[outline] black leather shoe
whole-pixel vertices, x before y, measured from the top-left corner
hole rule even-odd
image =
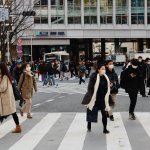
[[[111,132],[106,129],[104,130],[103,131],[104,134],[109,134]]]

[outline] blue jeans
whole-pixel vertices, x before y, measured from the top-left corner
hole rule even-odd
[[[46,82],[46,86],[48,82],[51,81],[52,81],[52,84],[55,85],[55,82],[54,75],[48,75]]]

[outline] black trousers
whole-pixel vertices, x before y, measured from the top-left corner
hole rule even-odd
[[[79,79],[79,84],[83,83],[81,82],[85,83],[85,80],[82,79],[82,77],[79,77],[80,81]]]
[[[139,82],[140,82],[140,93],[141,95],[145,95],[146,92],[145,87],[144,78],[141,78]]]
[[[136,105],[137,99],[137,97],[138,93],[136,92],[130,92],[128,93],[129,95],[130,100],[129,113],[133,113]]]
[[[71,75],[71,79],[74,75],[75,76],[74,70],[70,70]]]
[[[106,130],[107,130],[107,112],[105,110],[101,110],[102,117],[103,129]],[[91,129],[91,122],[88,122],[88,128]]]
[[[19,124],[19,119],[16,112],[12,114],[13,119],[17,127]]]

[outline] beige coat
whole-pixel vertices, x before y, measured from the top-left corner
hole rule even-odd
[[[9,78],[5,75],[4,74],[2,81],[0,83],[0,116],[6,116],[12,114],[16,112],[16,105],[14,96],[13,92],[12,85],[9,80]]]
[[[32,98],[33,92],[33,88],[36,92],[37,91],[37,87],[35,79],[33,75],[25,72],[21,75],[18,85],[18,89],[22,92],[22,96],[24,100],[27,100]],[[23,74],[25,74],[24,82],[23,80]]]

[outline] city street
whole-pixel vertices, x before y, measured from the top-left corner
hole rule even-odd
[[[67,81],[67,80],[63,81],[56,80],[58,87],[43,87],[41,82],[38,82],[38,93],[35,94],[33,100],[33,120],[27,120],[25,116],[23,117],[19,117],[22,125],[23,133],[14,135],[9,132],[14,128],[14,123],[11,117],[4,122],[0,127],[0,144],[2,150],[33,150],[31,149],[40,150],[96,150],[149,150],[150,144],[150,97],[146,98],[142,98],[139,94],[136,108],[136,112],[137,120],[133,121],[129,120],[128,117],[129,97],[121,88],[117,97],[117,104],[114,115],[115,121],[113,122],[108,121],[108,128],[111,134],[105,135],[102,132],[101,114],[99,112],[99,119],[98,123],[92,124],[92,131],[87,133],[86,122],[86,108],[80,104],[86,91],[88,83],[88,79],[86,79],[86,84],[78,85],[78,79],[74,79]],[[121,69],[118,66],[116,69],[118,74],[120,74]]]

